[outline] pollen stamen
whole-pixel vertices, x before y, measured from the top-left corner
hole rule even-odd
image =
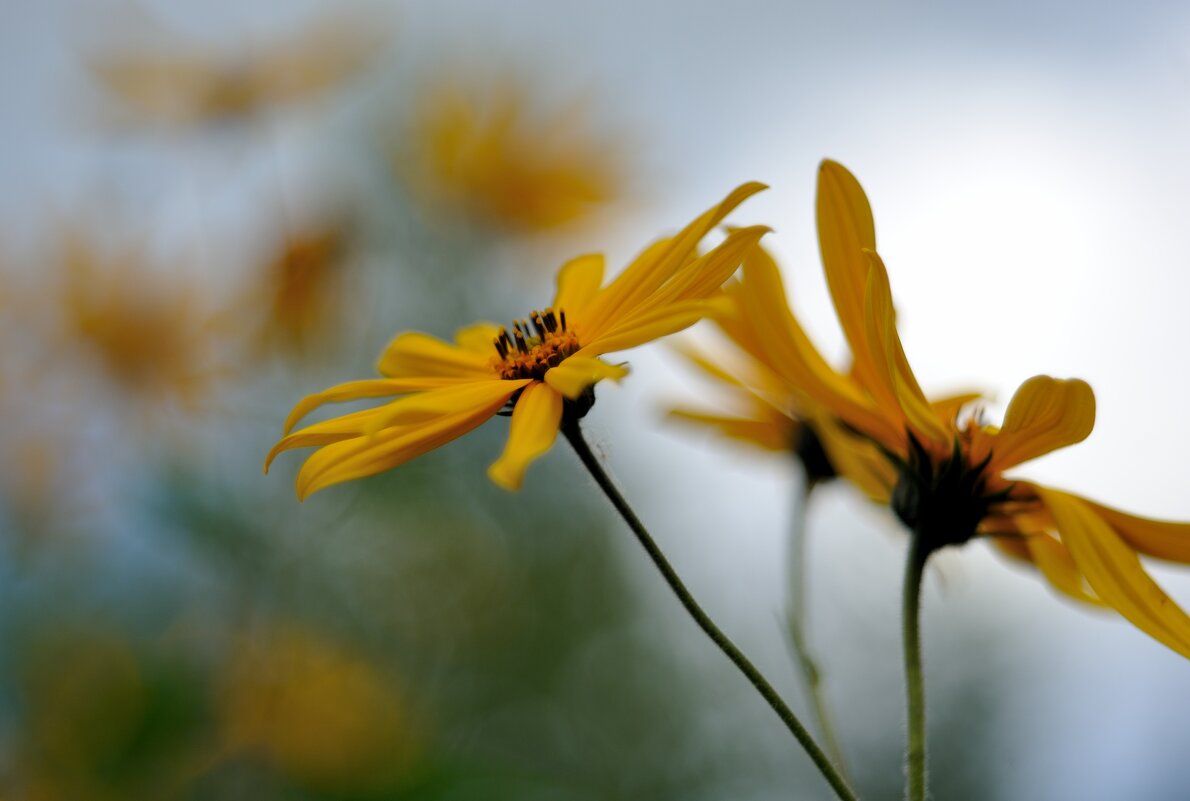
[[[531,378],[541,380],[549,369],[557,366],[580,348],[576,334],[567,329],[565,312],[548,308],[542,311],[533,311],[526,320],[514,320],[511,326],[511,337],[505,328],[493,341],[497,356],[493,365],[503,379]]]

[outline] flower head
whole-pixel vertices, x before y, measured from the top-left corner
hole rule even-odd
[[[211,325],[215,315],[193,288],[171,282],[156,274],[135,251],[116,254],[103,253],[92,240],[75,232],[66,236],[66,252],[62,267],[61,306],[64,317],[62,325],[65,336],[86,350],[108,379],[128,396],[154,402],[171,399],[192,408],[217,371]]]
[[[397,399],[376,408],[355,412],[287,434],[269,453],[268,462],[285,449],[319,445],[298,473],[297,491],[300,498],[327,486],[391,469],[469,432],[511,404],[510,434],[505,450],[487,474],[505,489],[519,490],[527,465],[550,449],[565,415],[581,417],[593,403],[592,385],[603,379],[622,379],[628,368],[601,360],[605,354],[632,348],[688,327],[709,313],[722,300],[720,288],[767,229],[756,226],[732,231],[720,245],[700,256],[698,244],[732,209],[764,186],[753,183],[742,185],[676,235],[647,247],[616,279],[603,286],[604,259],[597,255],[578,256],[560,269],[553,305],[507,327],[485,322],[460,330],[452,344],[422,333],[400,333],[383,352],[377,368],[384,378],[344,383],[299,401],[286,422],[287,432],[310,411],[326,402],[393,396]]]
[[[315,20],[286,40],[277,41],[247,58],[155,32],[153,46],[135,45],[95,57],[89,65],[95,78],[136,120],[159,125],[181,127],[243,120],[261,112],[306,100],[335,88],[369,64],[386,41],[376,25],[367,20],[338,17]]]
[[[928,551],[987,535],[1009,554],[1036,565],[1056,588],[1082,601],[1110,607],[1161,642],[1190,659],[1190,619],[1148,576],[1137,557],[1140,553],[1190,564],[1190,524],[1167,523],[1135,517],[1068,493],[1006,476],[1006,472],[1029,460],[1084,440],[1092,430],[1095,414],[1094,394],[1085,381],[1036,376],[1025,381],[1014,395],[999,427],[984,421],[979,413],[965,413],[963,398],[932,404],[925,396],[909,364],[897,332],[887,270],[875,250],[874,226],[868,201],[857,180],[841,166],[827,160],[820,169],[818,204],[820,247],[832,299],[855,362],[850,375],[831,370],[807,341],[783,353],[806,395],[855,433],[875,445],[895,469],[895,483],[885,485],[883,493],[900,519],[920,538]],[[745,264],[744,284],[759,279]],[[852,468],[844,463],[839,469],[851,478]]]
[[[617,196],[623,189],[624,175],[618,154],[588,131],[582,106],[574,105],[543,114],[526,82],[508,78],[478,86],[467,86],[455,80],[430,85],[414,109],[415,118],[402,150],[395,154],[396,167],[411,183],[419,198],[432,208],[458,210],[486,225],[521,231],[542,231],[577,221]]]
[[[349,266],[349,234],[345,226],[334,223],[302,229],[285,237],[271,256],[261,263],[256,288],[248,300],[255,306],[264,306],[265,314],[257,340],[261,351],[279,350],[299,356],[308,354],[318,343],[323,343],[344,312],[344,292]]]

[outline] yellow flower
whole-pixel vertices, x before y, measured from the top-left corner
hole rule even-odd
[[[346,234],[341,225],[327,225],[305,229],[285,238],[277,252],[264,263],[259,280],[260,291],[251,296],[252,303],[262,302],[267,308],[259,343],[264,350],[280,349],[296,355],[306,354],[316,343],[325,342],[332,327],[338,322],[343,309],[343,293],[346,274],[347,247]]]
[[[99,83],[141,121],[162,125],[181,127],[244,119],[251,115],[312,98],[336,87],[368,65],[386,41],[375,22],[359,19],[350,20],[340,17],[317,19],[285,40],[272,43],[247,58],[156,33],[151,49],[140,44],[93,58],[88,66]]]
[[[1139,554],[1190,564],[1190,524],[1168,523],[1132,516],[1069,493],[1003,475],[1021,463],[1083,440],[1092,430],[1095,414],[1094,393],[1084,381],[1035,376],[1018,388],[999,427],[984,422],[978,414],[960,415],[954,405],[929,403],[910,367],[897,332],[887,272],[875,249],[874,225],[868,201],[856,179],[841,166],[827,160],[820,169],[818,204],[820,247],[832,299],[856,364],[850,376],[832,371],[810,347],[790,349],[784,354],[805,392],[847,426],[876,444],[897,469],[897,483],[886,488],[894,512],[920,537],[926,552],[980,535],[992,537],[1006,551],[1037,566],[1056,588],[1081,601],[1112,607],[1141,630],[1190,659],[1190,619],[1144,571]],[[785,338],[784,321],[772,321],[768,334],[773,341]]]
[[[388,786],[407,772],[420,756],[417,726],[402,688],[364,657],[304,629],[285,626],[264,636],[247,640],[234,650],[220,694],[226,757],[252,751],[260,754],[287,776],[316,788],[364,790]]]
[[[597,255],[580,256],[561,267],[553,306],[513,324],[511,331],[486,322],[460,330],[453,345],[422,333],[400,333],[383,352],[377,368],[385,378],[344,383],[299,401],[287,420],[286,431],[317,406],[326,402],[403,395],[380,407],[352,413],[287,434],[271,451],[265,466],[281,451],[296,447],[320,446],[302,466],[296,481],[299,499],[330,485],[388,470],[461,436],[513,404],[509,437],[504,453],[487,471],[493,482],[512,491],[520,488],[527,465],[550,449],[566,413],[575,419],[585,414],[593,400],[592,385],[605,378],[621,379],[628,369],[600,360],[601,355],[634,347],[693,325],[721,300],[721,286],[767,229],[756,227],[735,230],[719,246],[699,257],[698,244],[730,211],[763,186],[753,183],[741,186],[674,236],[650,245],[614,280],[603,287],[604,259]]]
[[[582,106],[573,105],[544,115],[536,106],[529,85],[508,78],[469,88],[456,81],[443,81],[427,88],[414,110],[414,119],[402,149],[394,155],[397,170],[410,182],[419,199],[433,210],[459,210],[485,224],[514,230],[539,231],[574,222],[616,197],[625,181],[618,154],[586,129]]]
[[[192,408],[215,373],[212,330],[214,315],[193,288],[166,281],[154,273],[135,251],[116,254],[101,253],[97,246],[85,237],[72,232],[66,235],[66,252],[62,267],[61,306],[64,315],[63,334],[86,349],[115,385],[127,394],[153,402],[172,399]]]

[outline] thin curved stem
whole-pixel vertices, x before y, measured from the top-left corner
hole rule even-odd
[[[564,421],[561,430],[582,462],[631,530],[682,605],[702,630],[743,674],[760,694],[806,751],[839,798],[845,801],[856,801],[857,797],[810,734],[772,686],[752,663],[717,626],[696,602],[647,530],[601,466],[586,442],[577,421]]]
[[[921,650],[920,623],[920,596],[923,571],[929,552],[922,542],[922,538],[915,533],[911,537],[904,575],[902,606],[902,631],[907,700],[908,732],[906,756],[906,798],[910,801],[925,801],[927,791],[925,713],[925,705]]]
[[[799,672],[806,696],[810,702],[812,711],[828,752],[841,775],[847,776],[842,750],[822,690],[821,671],[806,641],[805,631],[806,609],[806,585],[808,573],[806,566],[806,524],[809,503],[814,484],[803,474],[791,513],[792,519],[789,544],[789,593],[787,619],[788,638],[794,662]]]

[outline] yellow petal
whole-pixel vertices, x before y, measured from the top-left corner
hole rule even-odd
[[[616,323],[616,319],[632,312],[635,307],[659,288],[677,271],[688,262],[701,240],[735,208],[750,196],[766,188],[763,184],[753,182],[742,185],[734,190],[722,201],[697,218],[672,239],[664,240],[646,251],[648,258],[638,259],[595,297],[584,312],[582,320],[587,338],[599,337],[607,327]]]
[[[557,290],[553,306],[554,310],[564,310],[572,320],[580,319],[582,313],[597,293],[602,283],[604,271],[604,257],[600,254],[591,254],[578,257],[568,262],[560,269],[557,279]]]
[[[727,293],[739,306],[738,322],[734,323],[731,318],[718,318],[719,324],[740,347],[752,354],[785,379],[787,385],[804,393],[818,405],[863,433],[878,439],[890,448],[898,448],[904,437],[903,426],[891,424],[889,415],[870,404],[850,378],[839,373],[825,361],[790,310],[777,264],[763,247],[755,247],[744,261],[744,278],[737,290]]]
[[[717,306],[713,300],[694,300],[675,303],[628,317],[618,322],[617,326],[584,345],[575,355],[590,357],[635,347],[687,328],[713,312]]]
[[[391,341],[380,358],[377,368],[381,374],[392,378],[413,377],[489,377],[493,375],[492,362],[495,352],[488,356],[460,348],[423,333],[407,332],[398,335]]]
[[[819,243],[825,273],[832,300],[847,341],[856,360],[854,369],[860,382],[869,387],[877,378],[877,366],[867,359],[873,348],[866,343],[868,334],[865,322],[865,295],[870,264],[863,251],[877,249],[872,212],[863,189],[853,175],[840,164],[826,159],[820,165],[816,206]]]
[[[508,441],[500,458],[489,467],[488,475],[494,483],[507,490],[518,491],[521,487],[525,471],[529,464],[549,450],[557,435],[563,411],[563,398],[552,387],[539,383],[534,383],[527,387],[517,401],[512,415]]]
[[[1003,424],[994,439],[992,470],[1003,470],[1057,449],[1080,442],[1088,436],[1093,428],[1095,416],[1095,401],[1093,392],[1088,384],[1078,379],[1060,380],[1045,376],[1035,376],[1023,383],[1010,401]]]
[[[503,405],[515,392],[530,383],[531,379],[508,380],[493,379],[482,381],[457,384],[404,397],[386,404],[371,421],[369,428],[363,433],[372,434],[391,426],[415,425],[440,416],[463,412],[475,408],[481,408],[493,404]]]
[[[1129,546],[1148,555],[1171,561],[1190,564],[1190,524],[1158,520],[1131,515],[1089,500],[1083,499],[1100,517],[1104,519]]]
[[[544,379],[547,384],[569,399],[577,399],[590,386],[604,379],[620,380],[630,372],[626,366],[610,364],[598,359],[579,356],[570,356],[559,365],[546,372]]]
[[[266,474],[275,458],[282,452],[296,448],[325,445],[361,436],[366,428],[382,412],[382,408],[358,411],[306,427],[297,432],[284,436],[267,454],[264,469]]]
[[[753,226],[733,230],[724,241],[709,252],[686,265],[664,286],[634,310],[634,315],[644,309],[658,308],[663,305],[679,301],[705,298],[718,291],[738,268],[747,254],[756,247],[761,238],[772,230],[765,226]]]
[[[1109,608],[1090,589],[1069,552],[1061,542],[1044,532],[1024,534],[1018,531],[992,533],[990,537],[995,546],[1004,554],[1039,570],[1054,588],[1079,602],[1102,608]]]
[[[303,500],[314,492],[335,484],[389,470],[457,438],[477,427],[496,413],[504,404],[504,400],[498,400],[488,405],[441,416],[419,424],[402,426],[386,429],[372,436],[364,436],[324,446],[309,457],[298,473],[296,484],[298,498]]]
[[[757,419],[710,413],[684,409],[672,409],[667,416],[671,419],[709,427],[729,438],[749,443],[771,451],[788,453],[794,440],[794,432],[800,424],[789,417],[773,413]]]
[[[436,388],[467,379],[439,377],[434,378],[374,379],[347,382],[336,385],[318,393],[307,396],[297,403],[285,421],[284,433],[288,433],[299,421],[316,408],[327,403],[378,397],[392,396]]]
[[[480,322],[456,331],[455,340],[456,344],[464,350],[479,354],[490,359],[495,354],[494,341],[503,329],[500,324],[489,322]]]
[[[978,393],[962,393],[949,396],[933,401],[931,405],[938,419],[951,421],[955,420],[964,407],[984,397]]]
[[[870,500],[881,505],[888,505],[897,479],[895,469],[885,456],[869,441],[844,428],[832,418],[816,415],[811,420],[830,462],[837,472],[858,489]]]
[[[910,367],[896,328],[895,315],[887,273],[881,258],[873,251],[864,251],[869,263],[866,297],[867,346],[872,350],[862,357],[872,367],[875,384],[868,387],[882,407],[900,411],[908,425],[919,435],[929,440],[948,445],[951,434],[923,393]],[[857,364],[861,361],[861,354],[855,353]]]
[[[1107,605],[1091,591],[1077,564],[1067,548],[1060,542],[1049,535],[1043,533],[1025,537],[1025,546],[1032,560],[1051,584],[1057,589],[1078,601],[1096,606]]]
[[[1077,497],[1044,487],[1035,488],[1052,515],[1063,542],[1067,546],[1079,569],[1097,595],[1140,629],[1185,657],[1190,658],[1190,619],[1146,573],[1135,553],[1090,506]]]

